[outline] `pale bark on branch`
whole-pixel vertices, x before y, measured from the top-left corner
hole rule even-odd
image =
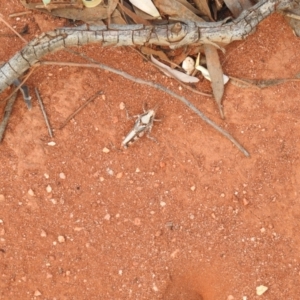
[[[135,25],[88,26],[80,28],[67,28],[59,29],[45,33],[31,41],[0,68],[0,92],[1,92],[33,65],[39,61],[43,56],[50,53],[67,47],[80,46],[91,43],[99,43],[104,46],[112,45],[117,46],[138,45],[151,44],[168,46],[174,48],[194,44],[217,43],[227,44],[235,40],[245,39],[250,34],[254,31],[259,22],[277,10],[282,10],[291,8],[294,4],[294,0],[261,0],[255,5],[242,13],[237,19],[218,22],[204,22],[198,23],[187,21],[181,21],[174,24],[153,26]]]

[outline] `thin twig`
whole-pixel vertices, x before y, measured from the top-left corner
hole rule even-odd
[[[33,12],[31,11],[22,11],[24,12],[14,13],[9,15],[10,18],[17,17],[25,15],[30,14]]]
[[[94,95],[92,96],[74,112],[69,116],[59,128],[59,129],[63,129],[68,122],[77,114],[84,108],[92,101],[100,95],[103,94],[103,91],[99,91]]]
[[[31,75],[35,69],[35,67],[39,65],[39,63],[35,65],[33,65],[33,67],[28,73],[21,83],[17,86],[9,96],[2,100],[0,100],[0,102],[5,101],[6,101],[19,90],[20,90],[20,89],[22,86],[28,79]]]
[[[52,129],[49,122],[44,106],[44,105],[40,96],[38,89],[35,86],[35,91],[38,101],[40,105],[41,110],[45,121],[46,125],[47,126],[50,137],[53,138],[53,134]]]
[[[86,59],[94,62],[95,63],[87,64],[69,62],[65,62],[45,61],[40,62],[41,65],[51,65],[66,66],[83,67],[100,68],[122,76],[125,78],[137,83],[147,85],[153,87],[162,91],[178,99],[186,105],[192,110],[205,122],[211,126],[227,138],[247,157],[251,156],[250,155],[245,148],[238,143],[228,132],[224,130],[206,116],[184,97],[179,95],[160,84],[138,78],[131,75],[123,71],[118,70],[98,62],[80,53],[73,53],[81,56]]]
[[[11,25],[5,21],[2,15],[0,13],[0,21],[1,21],[11,30],[24,42],[27,44],[28,42],[27,43],[26,39],[23,38]]]
[[[11,114],[13,107],[14,104],[16,99],[17,99],[17,95],[16,93],[12,95],[11,96],[8,100],[6,104],[5,111],[4,109],[4,114],[2,122],[0,124],[0,142],[1,144],[6,127],[8,123],[9,118]]]

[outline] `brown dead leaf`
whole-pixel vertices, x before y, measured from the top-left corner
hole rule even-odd
[[[162,13],[171,17],[183,20],[188,20],[198,22],[204,22],[204,20],[200,17],[195,14],[181,3],[175,0],[153,0],[153,1],[155,5],[160,11]]]
[[[115,10],[118,3],[118,0],[109,0],[107,8],[108,20],[108,24],[110,24],[111,20],[111,16],[114,11]]]
[[[152,25],[151,24],[151,23],[143,18],[139,16],[129,9],[120,3],[118,4],[121,10],[127,15],[137,24],[142,24],[146,26]]]
[[[247,9],[252,6],[252,4],[250,0],[224,0],[225,3],[228,8],[231,12],[235,18],[237,18],[243,10]]]
[[[212,22],[213,20],[210,9],[208,4],[208,0],[194,0],[194,2],[196,6],[199,10],[201,13],[201,15],[207,16]]]
[[[207,68],[211,79],[213,92],[214,97],[219,109],[220,114],[222,119],[224,119],[224,116],[222,104],[222,99],[224,92],[224,84],[223,73],[219,58],[219,56],[217,50],[214,46],[205,43],[204,48],[207,64]]]
[[[151,48],[144,46],[141,47],[141,52],[145,55],[153,55],[157,56],[162,60],[171,64],[173,64],[172,61],[170,61],[168,57],[163,51],[155,50]]]

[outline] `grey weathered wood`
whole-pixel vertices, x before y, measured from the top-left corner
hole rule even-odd
[[[105,26],[97,27],[81,27],[79,30],[75,28],[67,28],[59,29],[45,33],[31,41],[27,45],[0,68],[0,93],[28,69],[42,58],[46,54],[68,47],[75,46],[79,46],[91,43],[99,43],[104,46],[112,45],[116,46],[152,44],[168,46],[172,48],[176,48],[192,44],[218,43],[227,44],[235,40],[240,40],[245,38],[254,31],[259,22],[277,10],[281,10],[291,8],[296,2],[292,0],[261,0],[255,5],[242,13],[238,18],[227,23],[222,22],[208,22],[198,23],[187,21],[180,21],[181,27],[177,23],[175,31],[173,25],[175,24],[150,26],[136,25],[110,25],[110,29]]]

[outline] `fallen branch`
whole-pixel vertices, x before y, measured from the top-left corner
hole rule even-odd
[[[6,63],[0,69],[0,92],[1,92],[33,65],[39,61],[43,56],[52,52],[65,48],[73,46],[80,46],[91,43],[100,43],[104,46],[112,45],[115,46],[121,46],[153,44],[176,48],[193,44],[227,44],[235,40],[239,40],[244,39],[255,30],[256,26],[265,18],[276,11],[291,8],[294,3],[294,0],[261,0],[255,5],[247,10],[243,11],[239,17],[231,21],[209,22],[203,22],[199,23],[187,21],[178,22],[174,24],[150,26],[138,25],[120,25],[112,24],[108,26],[86,26],[74,28],[67,28],[59,29],[45,33],[30,42],[20,51],[16,54]]]

